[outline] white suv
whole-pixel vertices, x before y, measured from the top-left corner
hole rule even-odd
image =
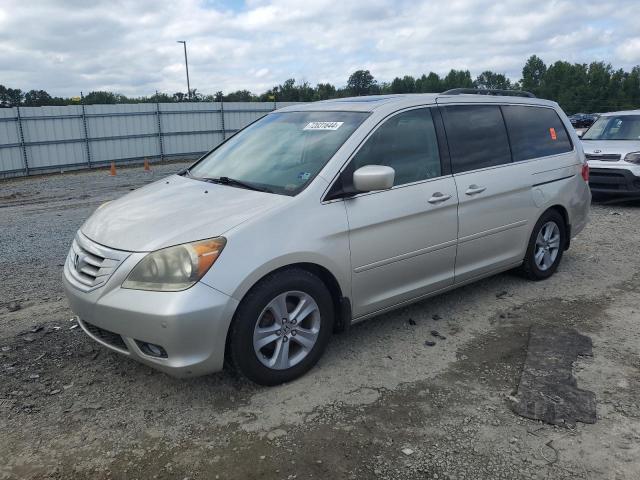
[[[582,137],[583,146],[590,168],[590,187],[594,194],[640,197],[640,110],[604,113],[599,118]]]
[[[555,272],[572,237],[582,230],[587,221],[591,196],[587,185],[588,169],[575,132],[556,103],[523,96],[487,96],[454,91],[442,94],[402,95],[350,98],[289,107],[267,115],[219,145],[184,172],[156,182],[98,208],[78,231],[64,268],[65,291],[85,333],[107,347],[176,376],[192,376],[221,370],[225,357],[250,379],[263,384],[279,384],[303,374],[318,361],[334,330],[344,329],[353,323],[518,266],[528,279],[543,280]]]

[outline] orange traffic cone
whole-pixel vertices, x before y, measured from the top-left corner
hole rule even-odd
[[[145,172],[149,172],[151,171],[149,161],[146,157],[144,160],[144,170]]]
[[[111,162],[110,172],[110,176],[116,176],[116,169],[115,162]]]

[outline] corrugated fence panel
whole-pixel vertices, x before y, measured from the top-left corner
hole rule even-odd
[[[83,143],[48,143],[50,144],[35,145],[26,147],[28,160],[30,169],[37,170],[55,169],[55,170],[86,165],[86,155]]]
[[[274,109],[273,103],[264,103],[228,102],[224,102],[225,116],[225,128],[231,131],[236,131],[270,112]]]
[[[87,118],[87,127],[89,138],[94,139],[104,137],[124,136],[144,134],[157,134],[158,128],[155,104],[134,104],[132,105],[125,104],[121,105],[90,105],[85,107],[85,111]]]
[[[13,174],[22,171],[24,167],[21,148],[17,147],[12,147],[8,148],[4,148],[0,149],[0,165],[2,166],[2,170],[0,172],[0,177],[4,172]]]
[[[47,107],[21,107],[20,112],[26,151],[30,169],[39,170],[50,168],[61,168],[86,164],[86,154],[84,144],[84,133],[80,106],[49,106]]]
[[[18,172],[24,168],[22,149],[18,146],[20,143],[20,139],[16,114],[16,108],[0,109],[0,175],[4,172],[12,173]]]
[[[96,163],[123,160],[137,160],[159,156],[159,149],[157,137],[144,137],[140,138],[107,140],[91,140],[91,150],[92,162]]]
[[[197,103],[197,108],[184,108],[192,106],[189,104],[160,104],[161,113],[161,118],[163,135],[170,135],[176,132],[212,132],[222,130],[222,123],[219,103],[208,103]]]
[[[222,141],[223,139],[222,133],[201,133],[203,134],[174,135],[164,138],[164,142],[165,154],[175,156],[179,154],[198,154],[206,152]]]
[[[82,105],[41,107],[19,107],[26,154],[30,172],[88,167],[90,158],[92,165],[113,161],[131,161],[145,158],[179,156],[190,157],[209,150],[236,131],[273,110],[274,102],[232,102],[221,104],[217,102],[192,103],[92,105],[85,106],[83,114]],[[0,109],[0,176],[27,175],[16,108]],[[278,102],[278,108],[294,104],[290,102]]]

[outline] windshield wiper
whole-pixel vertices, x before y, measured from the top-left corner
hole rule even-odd
[[[201,177],[201,181],[202,180],[218,184],[233,186],[261,192],[273,193],[271,189],[261,187],[225,176],[219,177]]]

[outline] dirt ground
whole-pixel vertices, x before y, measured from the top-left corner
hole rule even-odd
[[[640,467],[640,202],[593,205],[591,224],[573,243],[556,275],[545,282],[532,283],[507,273],[359,324],[346,333],[335,336],[318,366],[297,382],[273,388],[257,387],[227,372],[191,380],[176,380],[100,347],[74,326],[60,282],[61,268],[76,229],[99,204],[181,168],[181,164],[155,166],[153,175],[143,173],[141,168],[119,170],[117,177],[108,177],[106,170],[0,181],[0,479],[37,478],[74,479],[370,479],[639,479]],[[593,357],[581,358],[574,367],[579,387],[596,393],[598,418],[596,424],[577,424],[575,428],[555,427],[516,416],[509,407],[509,396],[515,392],[526,353],[530,325],[571,326],[593,339]],[[429,332],[435,329],[447,339],[434,339]],[[425,340],[436,340],[436,346],[425,346]]]

